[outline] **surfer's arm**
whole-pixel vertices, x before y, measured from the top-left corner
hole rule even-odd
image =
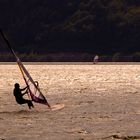
[[[29,87],[29,86],[24,87],[26,88],[21,89],[19,90],[23,91]]]

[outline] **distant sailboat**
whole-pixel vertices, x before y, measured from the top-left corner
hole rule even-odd
[[[99,59],[99,56],[97,55],[95,55],[93,63],[95,64],[98,63]]]

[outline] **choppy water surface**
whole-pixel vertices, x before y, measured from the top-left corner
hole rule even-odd
[[[14,139],[19,140],[29,139],[42,140],[78,140],[82,138],[86,140],[101,139],[115,134],[123,136],[140,136],[140,87],[140,65],[71,65],[37,65],[25,65],[28,70],[34,79],[40,83],[40,88],[52,106],[53,105],[59,103],[65,104],[65,108],[59,111],[51,111],[44,105],[35,104],[35,109],[29,111],[26,105],[21,106],[16,104],[14,97],[12,93],[14,83],[19,82],[23,88],[25,86],[23,78],[17,65],[9,65],[1,64],[0,67],[0,132],[0,138],[8,140]],[[109,137],[108,139],[113,139],[113,137]]]

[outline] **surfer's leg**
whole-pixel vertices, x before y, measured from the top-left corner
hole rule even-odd
[[[34,108],[34,106],[32,102],[33,101],[29,101],[30,106],[33,108]]]
[[[34,106],[32,102],[33,101],[27,100],[27,103],[30,110],[32,106],[33,109],[34,107]]]
[[[32,106],[33,109],[34,106],[31,100],[23,99],[24,100],[20,101],[20,104],[27,104],[29,108],[30,110]]]

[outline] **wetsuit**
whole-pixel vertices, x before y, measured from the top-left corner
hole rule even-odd
[[[18,88],[14,88],[13,94],[14,94],[16,101],[18,104],[26,104],[27,103],[30,110],[32,106],[33,107],[34,107],[31,100],[24,99],[23,96],[25,93],[26,95],[26,92],[22,94],[21,91],[23,91],[27,88],[22,89]]]

